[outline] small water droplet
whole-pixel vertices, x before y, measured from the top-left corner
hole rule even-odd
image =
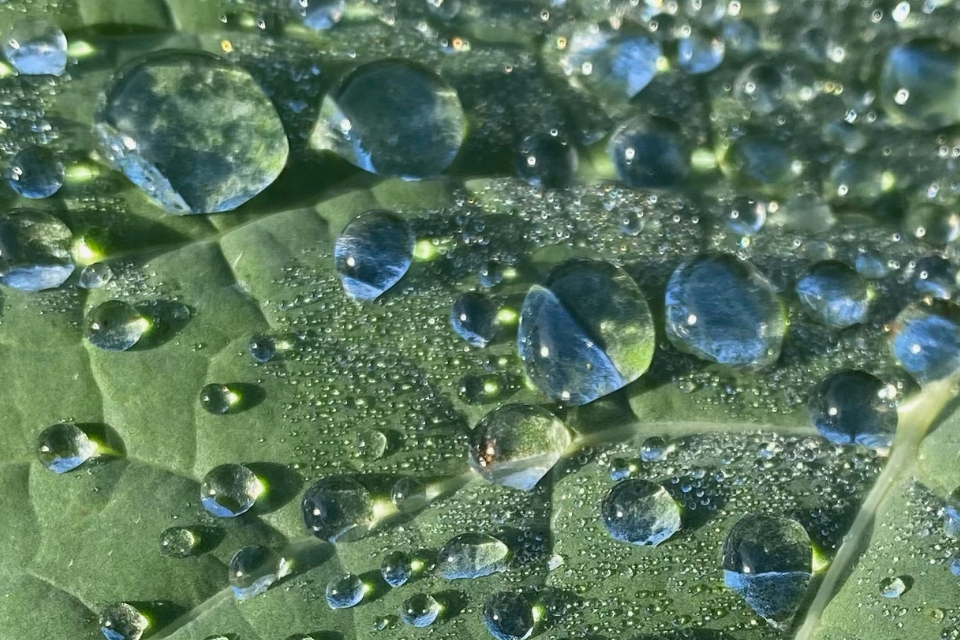
[[[243,405],[243,395],[241,389],[236,385],[217,383],[212,383],[204,386],[201,390],[199,398],[202,408],[210,414],[219,415],[235,412],[241,409]]]
[[[400,608],[400,618],[404,623],[417,628],[422,628],[430,626],[435,622],[442,612],[442,608],[440,604],[433,596],[423,593],[419,593],[411,596],[404,601]]]
[[[277,553],[263,546],[251,545],[239,549],[230,560],[228,567],[228,576],[235,598],[242,601],[264,593],[275,582],[290,574],[290,567],[287,561]]]
[[[408,222],[390,211],[372,210],[359,215],[346,226],[335,243],[334,256],[336,269],[346,294],[355,300],[366,301],[375,300],[398,282],[410,267],[415,238]]]
[[[900,597],[908,590],[908,586],[904,579],[900,577],[889,577],[882,580],[879,585],[880,593],[882,597],[891,599]]]
[[[445,543],[438,554],[437,566],[439,574],[448,580],[478,578],[506,570],[509,548],[500,540],[490,535],[478,533],[466,533],[456,536]]]
[[[366,592],[366,589],[362,581],[358,576],[350,574],[346,574],[336,577],[331,580],[326,587],[325,593],[326,601],[331,609],[341,609],[350,608],[360,604]]]
[[[190,557],[196,554],[199,548],[201,542],[200,537],[194,530],[188,527],[171,527],[166,529],[160,534],[159,545],[160,554],[167,557],[180,559]]]

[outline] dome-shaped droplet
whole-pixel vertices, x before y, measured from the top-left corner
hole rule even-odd
[[[103,287],[113,279],[114,275],[113,270],[107,262],[98,262],[85,266],[81,272],[78,281],[80,287],[86,289],[98,289]]]
[[[669,339],[677,348],[709,361],[739,367],[761,367],[777,361],[786,330],[786,322],[780,302],[770,282],[752,265],[731,255],[704,255],[682,263],[670,277],[665,296],[666,332]]]
[[[912,280],[913,287],[920,295],[942,300],[951,300],[957,288],[957,275],[956,268],[948,259],[938,256],[927,256],[917,261]]]
[[[490,634],[497,640],[525,640],[532,635],[535,624],[532,608],[526,598],[515,592],[499,592],[491,595],[486,598],[483,605],[482,616],[484,623]]]
[[[44,466],[55,473],[61,474],[75,469],[98,454],[98,448],[95,442],[90,439],[87,434],[73,423],[57,423],[43,430],[38,437],[37,446],[37,457]]]
[[[201,484],[201,501],[205,509],[214,516],[226,518],[238,516],[250,510],[265,490],[263,483],[248,467],[238,464],[224,464],[211,469],[204,477]]]
[[[724,214],[724,223],[727,229],[736,234],[743,236],[755,236],[765,224],[767,213],[767,206],[765,202],[744,196],[736,198],[725,207]]]
[[[560,54],[556,61],[562,71],[574,85],[583,87],[607,100],[621,102],[635,96],[653,80],[657,73],[657,63],[663,52],[660,44],[647,35],[639,34],[624,34],[592,24],[574,30],[568,34],[558,34],[548,41],[546,56],[551,57]]]
[[[357,432],[355,439],[355,457],[362,458],[368,460],[376,460],[381,458],[386,454],[389,444],[389,439],[386,433],[377,429],[368,429]]]
[[[703,74],[712,71],[718,67],[723,60],[725,52],[725,45],[722,39],[714,35],[698,31],[694,31],[689,35],[678,40],[677,47],[677,58],[680,66],[690,73],[695,74]]]
[[[921,129],[936,129],[960,122],[960,49],[945,41],[923,39],[897,45],[891,48],[884,59],[880,74],[880,101],[887,113],[908,126]]]
[[[0,281],[3,285],[26,291],[37,291],[60,287],[69,277],[75,268],[70,251],[72,236],[70,229],[59,219],[47,213],[28,209],[21,209],[8,212],[0,217]]]
[[[101,631],[107,640],[140,640],[149,626],[149,621],[140,611],[130,604],[122,602],[107,606],[100,612],[99,621]]]
[[[438,553],[437,568],[439,574],[448,580],[478,578],[505,570],[510,552],[506,544],[491,535],[477,533],[466,533],[457,536],[446,542]]]
[[[414,513],[426,507],[429,501],[426,486],[421,482],[415,478],[409,477],[404,477],[395,482],[391,489],[391,500],[401,513]]]
[[[277,350],[277,340],[272,336],[262,334],[258,334],[251,337],[248,346],[248,351],[251,357],[254,361],[262,364],[271,361],[276,356]]]
[[[893,321],[888,340],[890,349],[899,364],[918,382],[923,384],[948,377],[960,370],[960,310],[954,305],[935,300],[934,304],[913,303],[904,308]]]
[[[633,544],[657,546],[675,534],[681,528],[681,514],[679,505],[661,485],[642,479],[628,479],[614,486],[604,498],[600,509],[601,519],[610,536],[616,540]]]
[[[889,447],[897,427],[898,419],[895,389],[874,376],[862,371],[851,370],[833,373],[824,378],[812,392],[808,406],[810,420],[821,435],[836,444],[858,444],[877,449]]]
[[[318,121],[309,139],[313,148],[332,151],[353,164],[372,173],[409,179],[422,179],[440,174],[455,159],[464,138],[465,118],[457,92],[445,81],[428,69],[408,61],[382,60],[360,66],[348,74],[323,100]]]
[[[766,619],[777,622],[788,620],[796,611],[810,582],[812,569],[812,551],[809,536],[801,525],[791,519],[761,515],[747,515],[740,519],[729,532],[723,546],[723,564],[725,584],[740,595],[754,611]]]
[[[662,119],[635,117],[620,126],[611,136],[608,147],[608,152],[620,179],[626,184],[635,188],[659,188],[676,186],[684,180],[689,170],[688,155],[678,129],[670,122]]]
[[[220,415],[237,411],[243,406],[243,395],[241,390],[237,385],[218,383],[212,383],[204,386],[201,390],[199,398],[200,404],[209,414]]]
[[[335,244],[334,255],[336,270],[347,295],[357,300],[368,301],[376,299],[397,283],[411,266],[415,237],[406,220],[391,212],[379,210],[372,210],[359,215],[344,228]]]
[[[662,438],[657,436],[653,436],[646,439],[641,443],[640,452],[640,459],[646,462],[652,462],[659,461],[665,458],[671,449],[671,446]]]
[[[880,255],[873,251],[864,248],[858,251],[854,264],[855,269],[862,277],[873,280],[881,279],[890,274],[890,268],[886,260]]]
[[[748,65],[743,68],[734,81],[733,88],[734,95],[746,106],[751,110],[759,114],[769,114],[780,106],[784,98],[787,86],[787,81],[783,74],[773,65],[761,62]]]
[[[392,587],[396,588],[404,585],[412,578],[416,570],[417,561],[406,553],[399,551],[393,551],[383,558],[380,569],[381,574],[385,582]]]
[[[884,578],[879,584],[879,592],[882,597],[892,599],[901,597],[908,589],[908,583],[900,576]]]
[[[947,536],[955,539],[960,538],[960,487],[957,487],[948,495],[944,503],[942,512],[944,520],[944,531]]]
[[[537,484],[555,465],[571,442],[570,433],[563,423],[547,410],[536,406],[515,404],[503,406],[490,412],[474,427],[469,440],[469,459],[472,468],[478,472],[489,482],[530,492]]]
[[[229,583],[237,600],[245,600],[264,593],[270,586],[290,573],[289,563],[277,553],[266,547],[254,545],[241,548],[234,554],[229,563],[228,570]]]
[[[128,303],[116,300],[112,300],[100,304],[88,313],[85,320],[85,337],[90,344],[104,351],[124,351],[134,347],[151,326],[150,321],[134,307]]]
[[[350,574],[345,574],[333,578],[326,586],[325,595],[328,606],[332,609],[344,609],[353,607],[361,603],[367,590],[363,582],[358,576]]]
[[[567,186],[573,182],[579,166],[579,160],[576,148],[560,135],[552,133],[534,133],[523,139],[517,149],[515,164],[518,175],[532,186],[544,189],[555,189]]]
[[[318,538],[334,542],[352,542],[364,537],[375,525],[373,498],[365,487],[355,480],[347,477],[322,478],[304,493],[301,506],[304,522],[309,531]]]
[[[346,7],[346,0],[289,0],[294,14],[300,16],[304,25],[319,32],[332,28],[342,20]]]
[[[43,199],[53,195],[63,186],[64,176],[64,166],[52,151],[46,148],[31,146],[22,150],[14,156],[6,173],[7,182],[14,191],[23,197],[33,199]]]
[[[417,628],[423,628],[432,625],[440,615],[442,611],[442,607],[438,601],[431,595],[423,593],[419,593],[411,596],[404,601],[400,608],[400,618],[404,623]]]
[[[55,24],[45,19],[25,19],[16,23],[8,34],[3,44],[4,55],[17,72],[24,75],[49,75],[58,76],[64,73],[67,62],[67,40],[62,30]]]
[[[651,362],[655,346],[654,324],[646,300],[636,283],[622,270],[606,262],[576,259],[563,263],[552,270],[542,284],[530,288],[522,307],[517,339],[518,351],[528,377],[546,395],[570,405],[585,404],[619,389],[644,374]]]
[[[905,233],[911,236],[930,244],[940,246],[948,244],[960,237],[960,214],[950,209],[934,204],[925,203],[911,207],[908,211],[903,223]]]
[[[160,554],[166,557],[182,559],[193,556],[198,552],[201,542],[200,537],[195,530],[188,527],[171,527],[164,530],[161,534],[159,540],[159,548]]]
[[[735,141],[727,150],[721,160],[720,166],[729,178],[739,184],[753,188],[784,188],[797,178],[800,165],[792,154],[789,146],[762,133],[750,133]]]
[[[846,264],[836,261],[823,261],[813,265],[796,283],[796,292],[801,303],[806,310],[821,323],[833,329],[841,329],[864,322],[867,318],[873,293],[870,287],[860,275]]]
[[[471,292],[462,295],[455,301],[450,314],[450,323],[456,333],[471,345],[478,347],[483,347],[493,340],[498,331],[497,306],[486,295]]]
[[[243,68],[210,54],[193,51],[167,51],[140,58],[119,70],[102,94],[95,118],[97,136],[106,158],[134,184],[170,212],[179,214],[220,212],[235,209],[268,187],[279,175],[287,162],[288,144],[283,125],[274,107],[252,76]]]

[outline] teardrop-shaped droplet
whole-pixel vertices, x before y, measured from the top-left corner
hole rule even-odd
[[[477,533],[464,533],[453,538],[443,545],[438,555],[437,568],[440,575],[449,580],[478,578],[506,570],[510,550],[504,542],[490,535]]]
[[[522,306],[517,342],[518,351],[528,377],[546,395],[570,405],[582,405],[613,392],[639,377],[649,368],[655,346],[655,333],[652,318],[646,300],[636,284],[624,271],[606,262],[576,259],[563,263],[552,270],[543,283],[530,288]]]
[[[234,554],[229,563],[228,570],[229,583],[237,600],[245,600],[266,592],[269,587],[277,581],[290,574],[290,567],[286,559],[270,549],[259,545],[252,545],[241,548]]]
[[[6,175],[9,186],[17,193],[23,197],[31,199],[42,199],[54,195],[62,186],[64,179],[64,166],[52,151],[46,148],[30,146],[20,151],[12,160]]]
[[[450,323],[456,333],[467,342],[476,347],[484,347],[492,341],[498,332],[499,326],[497,315],[498,310],[495,304],[485,295],[471,292],[462,295],[455,301],[450,314]]]
[[[490,412],[476,425],[471,434],[469,444],[469,458],[471,466],[489,482],[525,491],[531,491],[558,461],[571,442],[570,433],[563,423],[547,410],[536,406],[516,404],[503,406]]]
[[[95,118],[95,128],[101,148],[109,161],[135,185],[167,210],[175,214],[212,213],[235,209],[271,185],[286,165],[289,147],[283,125],[270,100],[247,70],[211,54],[195,51],[167,51],[137,59],[119,70],[101,95]]]
[[[733,366],[759,368],[775,362],[779,356],[786,329],[785,315],[773,286],[753,265],[732,255],[721,254],[702,256],[682,263],[674,272],[668,282],[665,299],[666,331],[669,340],[679,349],[710,361]]]
[[[375,523],[373,498],[365,487],[355,480],[348,477],[322,478],[304,493],[301,506],[304,522],[309,531],[316,537],[333,542],[351,542],[361,539],[372,529]]]
[[[139,610],[132,605],[124,602],[119,602],[108,606],[101,611],[99,618],[100,630],[107,640],[140,640],[149,627],[149,621]]]
[[[111,300],[100,304],[88,313],[85,320],[85,337],[90,344],[104,351],[125,351],[135,346],[151,326],[150,320],[133,306],[125,302],[117,300]]]
[[[836,444],[858,444],[876,449],[889,447],[896,431],[898,420],[896,394],[895,389],[878,378],[863,371],[851,370],[831,373],[816,386],[809,401],[808,410],[811,421],[821,435]]]
[[[960,307],[940,301],[935,300],[933,304],[915,303],[907,306],[897,315],[888,338],[889,346],[898,363],[918,382],[923,384],[948,377],[960,370]]]
[[[180,559],[190,557],[196,554],[200,548],[201,540],[197,531],[189,527],[171,527],[164,530],[161,534],[159,540],[159,546],[160,554],[167,557]]]
[[[201,501],[205,509],[214,516],[226,518],[239,516],[250,510],[265,490],[263,483],[248,467],[238,464],[224,464],[214,468],[205,475],[201,484]]]
[[[0,281],[3,285],[26,291],[38,291],[59,287],[68,279],[75,269],[70,250],[72,239],[72,232],[62,221],[50,214],[30,209],[18,209],[0,216]]]
[[[811,580],[812,564],[812,549],[808,534],[800,524],[787,518],[758,515],[746,515],[737,522],[728,534],[723,546],[723,559],[724,579],[727,586],[739,594],[757,614],[775,623],[789,620],[795,613]]]
[[[350,574],[345,574],[333,578],[326,587],[325,595],[328,606],[332,609],[344,609],[353,607],[361,603],[367,591],[363,582],[358,576]]]
[[[87,434],[73,423],[58,423],[44,429],[38,437],[37,446],[37,456],[40,462],[48,469],[59,475],[75,469],[98,454],[98,448],[95,442],[90,439]]]
[[[406,624],[418,628],[423,628],[428,627],[434,623],[440,615],[443,609],[439,602],[431,594],[419,593],[411,596],[404,601],[400,608],[400,618]]]
[[[3,51],[6,58],[19,74],[28,75],[44,75],[59,76],[64,73],[67,63],[67,40],[60,27],[48,20],[42,18],[20,19],[8,33],[3,45]]]
[[[866,281],[854,270],[842,262],[829,260],[813,264],[797,282],[796,291],[800,301],[809,314],[831,329],[841,329],[864,322],[867,318],[873,293]]]
[[[681,527],[681,514],[679,505],[674,499],[661,485],[642,479],[628,479],[617,484],[604,497],[601,507],[601,520],[611,537],[617,540],[637,545],[646,545],[657,546],[675,534]]]
[[[534,630],[535,622],[532,608],[526,598],[515,592],[498,592],[487,597],[483,604],[482,617],[485,625],[491,635],[497,640],[525,640],[531,636]]]
[[[341,80],[324,98],[318,120],[309,140],[313,148],[332,151],[353,164],[372,173],[409,179],[420,179],[438,175],[454,160],[464,139],[465,117],[457,92],[444,80],[428,69],[412,62],[397,60],[381,60],[357,67]]]
[[[336,269],[345,293],[355,300],[368,301],[376,299],[397,283],[409,269],[412,259],[415,237],[407,221],[390,211],[374,210],[359,215],[345,227],[335,243],[334,256]]]

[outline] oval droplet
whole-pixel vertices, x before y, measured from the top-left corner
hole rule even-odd
[[[407,583],[413,576],[416,570],[416,561],[409,555],[401,551],[394,551],[385,556],[381,564],[381,574],[385,582],[392,587],[397,588]]]
[[[484,347],[496,337],[499,327],[497,316],[498,309],[488,297],[479,293],[470,292],[462,295],[455,301],[450,314],[450,323],[455,332],[468,343],[476,347]]]
[[[38,291],[60,287],[70,276],[75,268],[70,252],[72,237],[70,229],[59,219],[47,213],[28,209],[18,209],[0,216],[0,284],[25,291]]]
[[[379,210],[372,210],[359,215],[345,227],[336,241],[334,251],[335,266],[345,293],[352,298],[361,301],[371,301],[379,297],[398,282],[411,266],[415,237],[406,220],[391,212]]]
[[[304,522],[309,531],[317,537],[332,542],[351,542],[361,539],[372,529],[375,523],[373,498],[365,487],[355,480],[348,477],[322,478],[304,493],[301,506]]]
[[[239,464],[224,464],[211,469],[204,477],[201,484],[201,501],[205,509],[212,515],[223,518],[236,517],[250,510],[265,491],[263,483],[249,468]]]
[[[633,544],[657,546],[675,534],[681,527],[681,514],[679,505],[661,485],[642,479],[628,479],[617,484],[604,497],[601,507],[601,520],[610,536],[616,540]]]
[[[273,584],[284,577],[290,574],[290,567],[286,559],[270,549],[259,545],[251,545],[239,549],[232,557],[228,566],[228,578],[235,598],[240,601],[248,599],[264,593]]]
[[[98,448],[96,443],[81,429],[72,423],[58,423],[44,429],[38,437],[37,446],[37,456],[40,462],[48,469],[58,474],[62,474],[77,468],[87,461],[98,455]]]
[[[922,384],[949,377],[960,370],[960,310],[954,305],[934,300],[933,304],[915,303],[907,306],[900,312],[893,323],[891,332],[888,337],[888,345],[897,362],[918,382]]]
[[[478,533],[466,533],[454,537],[443,545],[438,554],[437,567],[439,574],[448,580],[479,578],[503,571],[507,568],[509,549],[502,541],[490,535]]]

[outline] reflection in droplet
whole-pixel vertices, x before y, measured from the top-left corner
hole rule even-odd
[[[60,287],[70,276],[75,268],[70,251],[72,236],[70,229],[59,219],[47,213],[28,209],[18,209],[0,216],[0,284],[25,291],[38,291]]]
[[[225,464],[213,468],[205,475],[201,484],[201,501],[205,509],[214,516],[225,518],[238,516],[250,510],[265,490],[263,483],[248,467],[238,464]]]
[[[823,379],[811,394],[808,410],[811,421],[822,436],[837,444],[858,444],[876,449],[890,447],[898,422],[896,395],[894,387],[863,371],[850,370],[832,373]]]
[[[858,273],[842,262],[829,260],[813,264],[797,282],[796,289],[799,300],[806,310],[820,322],[833,329],[841,329],[864,322],[867,318],[873,293],[870,287]]]
[[[398,282],[410,267],[415,240],[413,233],[406,221],[394,213],[380,210],[373,210],[361,214],[345,227],[335,243],[334,256],[336,269],[345,292],[352,298],[362,301],[371,301],[379,297]]]
[[[498,592],[487,597],[483,604],[482,617],[485,625],[491,635],[497,640],[525,640],[532,635],[535,624],[532,608],[526,599],[520,594],[512,592]]]
[[[17,72],[24,75],[46,75],[59,76],[64,73],[67,62],[67,40],[61,28],[49,20],[41,19],[23,19],[15,23],[3,44],[4,55]]]
[[[424,628],[433,624],[440,615],[442,611],[442,607],[438,601],[431,595],[424,593],[419,593],[409,597],[402,604],[400,608],[400,618],[404,623],[417,628]]]
[[[33,199],[42,199],[52,196],[62,187],[64,179],[64,166],[52,151],[43,147],[32,146],[23,149],[13,158],[6,173],[7,182],[14,191],[23,197]]]
[[[326,586],[325,595],[328,606],[332,609],[343,609],[353,607],[361,603],[367,590],[361,579],[357,575],[345,574],[333,578]]]
[[[37,456],[42,465],[54,473],[61,474],[75,469],[98,454],[97,444],[89,438],[87,434],[73,423],[57,423],[43,430],[38,437],[37,446]]]
[[[277,553],[263,546],[251,545],[239,549],[230,560],[228,567],[228,575],[230,584],[236,599],[242,601],[264,593],[275,582],[290,574],[290,567],[287,561]]]
[[[159,545],[160,554],[167,557],[180,559],[190,557],[196,554],[199,548],[201,541],[199,536],[193,529],[186,527],[171,527],[166,529],[160,534]]]
[[[633,544],[657,546],[675,534],[681,528],[681,514],[679,505],[661,485],[642,479],[628,479],[614,486],[605,496],[600,510],[601,520],[610,536],[616,540]]]
[[[134,307],[128,303],[116,300],[112,300],[100,304],[88,313],[85,322],[85,337],[90,344],[104,351],[125,351],[135,346],[151,326],[150,321]]]
[[[899,364],[918,382],[923,384],[948,377],[960,370],[960,310],[954,305],[935,300],[933,304],[914,303],[903,309],[894,320],[888,339],[890,349]]]
[[[467,533],[456,536],[443,545],[438,555],[437,568],[439,574],[448,580],[478,578],[505,570],[510,550],[502,541],[490,535],[477,533]]]
[[[320,480],[307,490],[302,499],[301,509],[305,525],[314,536],[332,542],[352,542],[364,537],[373,527],[375,523],[373,498],[365,487],[350,477],[334,477]]]

